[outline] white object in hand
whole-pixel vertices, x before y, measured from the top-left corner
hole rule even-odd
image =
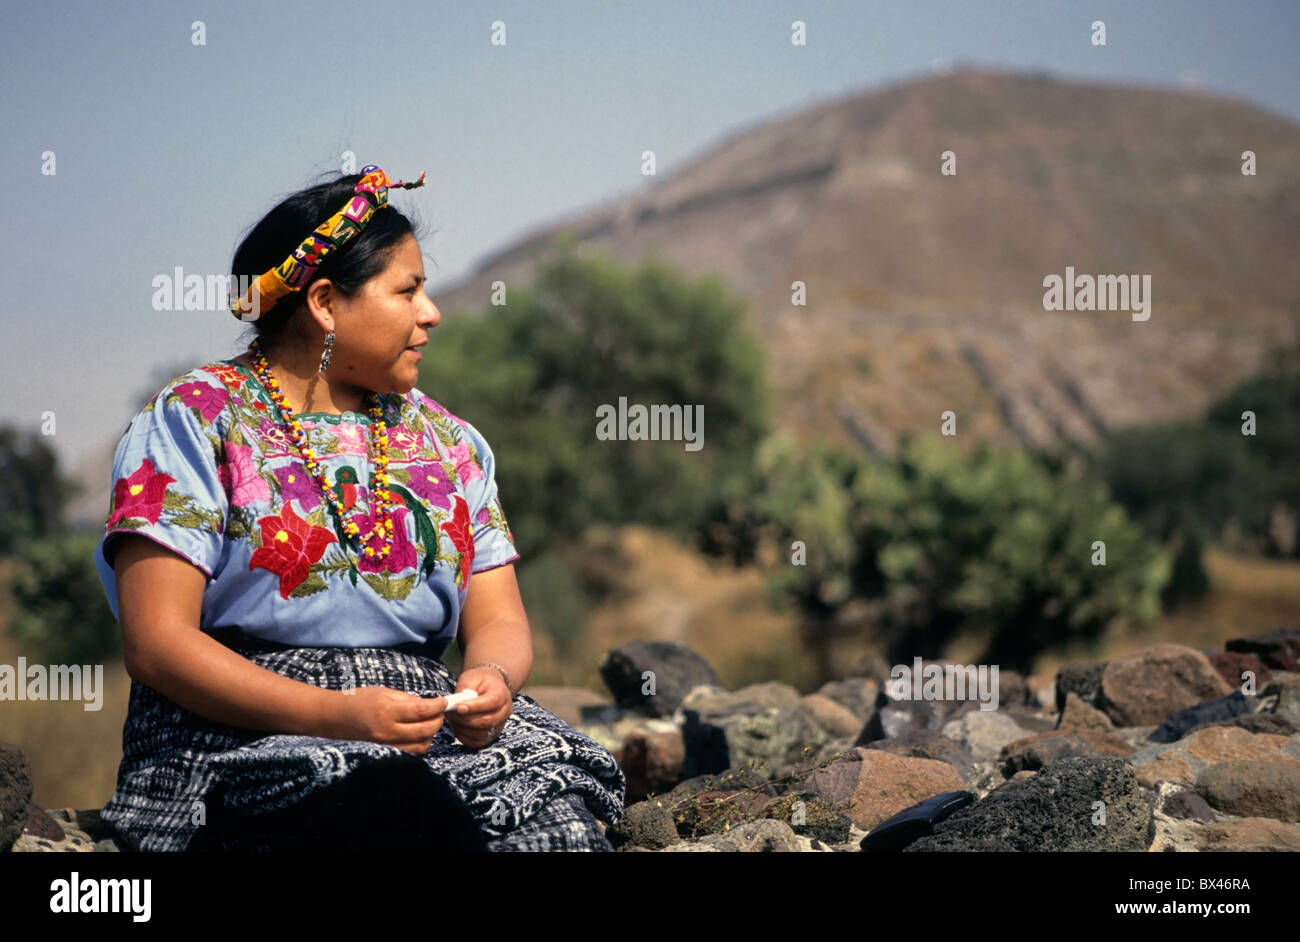
[[[452,711],[456,709],[458,705],[475,699],[480,695],[473,689],[451,694],[446,697],[446,711]]]

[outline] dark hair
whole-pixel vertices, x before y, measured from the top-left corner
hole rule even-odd
[[[307,310],[303,292],[314,282],[325,277],[344,297],[353,297],[365,283],[386,269],[398,244],[408,233],[420,237],[415,225],[392,205],[376,210],[361,232],[342,248],[331,252],[304,286],[284,296],[250,325],[264,350],[270,351],[291,335],[305,336],[302,314]],[[248,232],[234,253],[231,267],[235,286],[248,284],[268,270],[279,265],[321,224],[350,200],[361,174],[349,174],[303,189],[284,199]],[[390,190],[390,196],[404,190]]]

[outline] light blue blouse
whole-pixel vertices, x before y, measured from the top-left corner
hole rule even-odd
[[[171,549],[207,576],[199,628],[237,627],[254,636],[293,645],[355,647],[431,642],[439,655],[454,638],[471,576],[519,559],[498,495],[493,453],[479,431],[418,390],[382,396],[388,432],[389,486],[395,495],[393,551],[385,562],[365,556],[343,532],[317,480],[308,471],[272,399],[251,370],[231,359],[200,366],[172,380],[134,416],[115,450],[110,509],[94,560],[114,615],[120,619],[112,556],[120,533],[135,532]],[[373,527],[369,414],[299,413],[304,432],[345,511],[365,533]]]

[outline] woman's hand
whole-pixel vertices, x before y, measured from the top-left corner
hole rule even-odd
[[[346,691],[339,691],[334,714],[326,719],[322,732],[325,738],[360,740],[390,745],[419,756],[425,756],[442,727],[446,702],[446,697],[425,698],[406,692],[380,686],[369,686]]]
[[[478,697],[453,709],[445,714],[448,725],[459,741],[470,749],[478,749],[488,745],[499,737],[513,708],[512,695],[502,676],[496,669],[484,666],[465,670],[458,679],[456,692],[472,689],[478,693]]]

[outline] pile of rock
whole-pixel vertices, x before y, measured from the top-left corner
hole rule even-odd
[[[867,835],[884,823],[918,815],[917,805],[939,794],[974,800],[920,826],[897,846],[909,852],[948,850],[1300,850],[1300,631],[1283,631],[1229,642],[1223,653],[1161,643],[1102,664],[1064,666],[1054,679],[999,672],[997,709],[982,709],[978,699],[893,699],[888,665],[869,676],[832,681],[809,695],[777,682],[725,691],[705,660],[682,644],[638,641],[610,651],[600,669],[609,695],[573,687],[528,687],[523,693],[610,749],[628,776],[627,814],[606,832],[619,851],[861,851]],[[30,771],[20,750],[0,745],[0,850],[117,850],[96,811],[58,810],[47,814],[31,803]]]
[[[611,652],[601,670],[613,699],[565,688],[536,688],[534,698],[612,750],[629,777],[628,814],[607,833],[621,850],[703,851],[748,850],[860,851],[864,835],[933,795],[965,791],[976,798],[907,844],[906,850],[1300,850],[1300,632],[1284,631],[1229,642],[1224,653],[1162,643],[1102,664],[1065,666],[1054,679],[1000,672],[998,709],[984,711],[977,700],[892,699],[888,674],[835,681],[808,695],[776,682],[723,691],[705,661],[679,645],[637,642]]]

